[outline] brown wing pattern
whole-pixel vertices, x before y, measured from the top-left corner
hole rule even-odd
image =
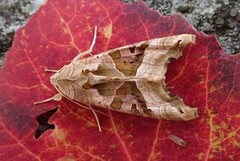
[[[74,62],[69,66],[69,71],[71,68],[71,77],[64,76],[66,81],[60,80],[65,83],[60,85],[64,90],[61,93],[75,100],[86,104],[99,106],[123,112],[156,118],[162,118],[170,120],[190,120],[197,117],[197,109],[186,106],[180,97],[170,95],[164,82],[167,65],[171,58],[178,58],[182,53],[183,48],[190,44],[195,42],[195,35],[186,34],[153,39],[122,47],[101,53],[97,55]],[[59,75],[63,75],[60,72]]]

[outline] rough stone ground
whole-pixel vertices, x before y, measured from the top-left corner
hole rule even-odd
[[[240,0],[180,0],[143,0],[149,7],[159,11],[164,14],[167,15],[178,12],[184,15],[188,20],[197,30],[205,32],[207,34],[214,34],[218,39],[222,45],[226,53],[233,54],[240,52]],[[4,61],[4,57],[6,53],[11,46],[13,39],[14,34],[17,29],[26,24],[31,15],[38,9],[45,0],[0,0],[0,68]],[[131,2],[134,0],[121,0],[127,2]]]

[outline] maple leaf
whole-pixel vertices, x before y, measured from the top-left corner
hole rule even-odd
[[[240,93],[239,54],[232,56],[225,54],[215,38],[196,31],[181,15],[164,16],[147,8],[143,2],[138,1],[131,4],[127,4],[114,0],[81,1],[75,0],[67,1],[51,0],[46,3],[31,19],[27,25],[16,33],[13,45],[7,55],[6,61],[0,73],[0,160],[106,160],[214,160],[240,160],[240,137],[239,133],[240,117],[239,99]],[[180,122],[151,119],[109,111],[105,111],[110,117],[99,115],[103,132],[98,132],[96,123],[91,111],[86,110],[66,100],[59,102],[52,102],[34,107],[33,102],[53,96],[56,92],[48,80],[51,74],[43,72],[45,68],[58,69],[69,62],[80,52],[87,50],[90,46],[95,25],[99,26],[97,40],[93,53],[99,53],[114,48],[148,39],[185,33],[196,34],[196,44],[184,50],[183,56],[179,59],[170,62],[166,76],[167,85],[172,92],[180,96],[188,106],[197,107],[200,115],[198,119],[188,122]],[[187,142],[187,148],[180,148],[168,138],[169,133],[180,137]],[[36,140],[36,132],[38,128],[40,137]],[[44,131],[43,127],[53,129]],[[60,103],[60,108],[54,108]]]

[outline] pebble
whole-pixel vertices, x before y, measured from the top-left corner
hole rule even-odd
[[[178,11],[180,11],[182,13],[189,13],[193,8],[193,7],[189,5],[184,5],[186,6],[180,6],[178,7]]]
[[[217,19],[215,21],[216,25],[223,25],[224,23],[224,19],[221,17],[217,17]]]
[[[230,16],[235,17],[238,13],[237,9],[231,9],[230,12]]]

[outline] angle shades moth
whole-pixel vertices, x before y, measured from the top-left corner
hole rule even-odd
[[[96,40],[97,31],[97,27],[95,27],[94,37],[90,49],[76,56],[68,65],[64,65],[60,70],[47,70],[55,73],[49,79],[59,93],[54,96],[45,100],[34,103],[37,104],[43,103],[51,100],[60,101],[62,97],[64,97],[78,104],[81,103],[86,108],[92,110],[101,131],[97,115],[92,106],[96,106],[126,113],[160,119],[189,121],[198,117],[197,108],[192,108],[185,105],[182,99],[177,96],[172,96],[168,90],[164,81],[167,69],[167,65],[172,57],[176,59],[181,55],[184,48],[189,45],[195,43],[195,35],[189,34],[184,34],[165,37],[152,39],[117,48],[84,58],[84,56],[91,54],[94,45]]]

